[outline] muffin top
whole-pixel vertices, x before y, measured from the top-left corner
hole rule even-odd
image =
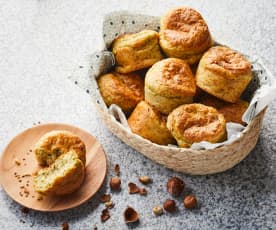
[[[223,46],[217,46],[210,48],[204,55],[202,59],[203,59],[207,69],[219,74],[225,74],[225,75],[230,77],[234,77],[237,75],[250,74],[251,72],[251,66],[249,62],[242,55],[235,51],[227,47]]]
[[[200,51],[204,51],[211,42],[211,36],[207,25],[200,13],[193,9],[188,7],[180,7],[170,10],[161,20],[161,33],[165,39],[170,41],[171,45],[180,46],[186,50],[195,50]]]
[[[168,97],[194,96],[196,91],[195,79],[188,64],[184,61],[180,59],[174,58],[168,58],[154,64],[148,71],[146,75],[145,82],[146,87],[147,87],[154,92],[160,95]]]
[[[218,142],[216,141],[225,134],[225,129],[226,125],[224,116],[218,112],[215,108],[196,103],[194,104],[189,104],[180,106],[174,110],[168,117],[167,125],[169,129],[173,134],[176,139],[183,139],[187,143],[191,144],[195,142],[207,141],[214,142]]]

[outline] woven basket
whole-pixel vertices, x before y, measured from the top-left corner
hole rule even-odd
[[[181,148],[158,145],[151,142],[145,139],[138,138],[137,135],[126,131],[126,130],[121,123],[117,122],[115,118],[95,103],[96,107],[97,107],[101,117],[109,129],[113,133],[128,145],[135,149],[150,159],[168,168],[181,172],[194,175],[204,175],[222,172],[233,167],[246,157],[256,145],[262,125],[263,117],[264,119],[265,109],[254,118],[243,131],[241,137],[234,141],[233,143],[210,150],[196,150],[185,148]]]
[[[250,117],[248,126],[242,132],[240,137],[230,144],[225,144],[212,150],[196,150],[192,149],[158,145],[144,139],[128,130],[122,123],[118,122],[108,109],[101,97],[97,83],[96,78],[114,67],[115,61],[112,53],[107,51],[116,36],[125,32],[132,33],[145,29],[159,30],[159,24],[160,18],[151,16],[128,13],[129,12],[113,12],[105,17],[103,24],[103,38],[105,46],[102,51],[97,52],[91,55],[87,60],[82,63],[82,67],[70,78],[93,97],[96,106],[103,120],[111,131],[113,133],[124,142],[152,160],[173,170],[189,174],[200,175],[211,174],[221,172],[231,168],[237,164],[249,154],[256,144],[258,139],[265,111],[262,106],[258,111],[262,111],[258,115],[251,120],[255,113],[249,113]],[[250,84],[243,99],[247,101],[251,101],[253,95],[260,86],[270,86],[272,77],[270,73],[263,65],[258,57],[252,57],[246,56],[252,65],[253,79]],[[255,108],[258,108],[258,103],[254,103]],[[89,79],[86,77],[89,72]]]

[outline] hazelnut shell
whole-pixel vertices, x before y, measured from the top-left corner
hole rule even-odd
[[[139,215],[136,210],[129,206],[128,206],[124,212],[124,219],[126,223],[130,223],[137,222],[139,219]]]

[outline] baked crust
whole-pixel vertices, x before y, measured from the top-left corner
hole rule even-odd
[[[194,142],[208,141],[212,143],[216,143],[222,141],[226,138],[226,124],[224,116],[218,112],[215,108],[207,106],[200,104],[194,103],[180,106],[171,112],[168,117],[167,124],[168,129],[169,129],[180,147],[190,147]]]
[[[130,114],[139,102],[144,99],[144,83],[143,79],[139,75],[135,73],[122,74],[115,72],[113,72],[100,76],[98,80],[99,89],[101,93],[103,99],[107,106],[110,106],[111,104],[115,104],[121,107],[126,114]]]
[[[114,40],[112,47],[112,51],[115,57],[116,62],[116,66],[115,68],[117,72],[122,73],[128,73],[145,68],[149,67],[155,63],[163,58],[159,45],[159,35],[157,32],[150,30],[144,30],[138,33],[130,34],[125,34],[120,36]]]
[[[162,145],[166,145],[175,143],[174,139],[169,131],[166,126],[166,116],[163,115],[151,105],[144,101],[141,101],[136,107],[129,118],[128,121],[129,126],[133,133],[137,134],[142,137],[149,140],[154,143]]]
[[[179,7],[169,11],[166,15],[161,18],[160,39],[160,46],[167,56],[172,57],[180,58],[186,60],[190,64],[197,63],[200,59],[204,51],[211,47],[213,43],[208,27],[202,16],[195,10],[191,8],[185,7]]]
[[[239,53],[227,47],[221,46],[216,46],[209,49],[203,56],[200,61],[196,74],[196,83],[198,87],[212,95],[225,101],[233,103],[237,102],[252,78],[251,67],[250,63]]]
[[[217,109],[219,113],[223,114],[225,118],[226,122],[232,122],[239,123],[243,125],[246,124],[242,121],[242,117],[244,113],[247,109],[249,105],[250,104],[246,101],[240,99],[235,103],[231,103],[225,102],[212,96],[205,93],[202,93],[199,97],[199,103],[201,103],[208,106],[211,106]]]
[[[195,94],[196,90],[195,79],[188,64],[183,60],[175,58],[168,58],[154,64],[148,71],[145,78],[145,100],[155,107],[161,112],[165,114],[169,114],[173,109],[182,104],[191,103]]]
[[[62,130],[55,130],[50,132],[49,132],[42,136],[36,144],[34,148],[35,155],[39,164],[42,166],[48,166],[54,162],[59,156],[71,150],[75,151],[79,158],[83,163],[85,166],[86,158],[86,149],[85,145],[81,139],[79,137],[68,131]]]

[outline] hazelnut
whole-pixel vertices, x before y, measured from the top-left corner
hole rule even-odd
[[[139,179],[140,182],[144,184],[148,184],[152,182],[152,179],[150,177],[146,176],[140,176]]]
[[[158,216],[163,214],[163,208],[160,206],[155,206],[153,209],[153,213]]]
[[[173,177],[169,179],[167,183],[167,191],[172,195],[176,197],[181,195],[182,192],[184,188],[185,183],[180,178],[176,177]]]
[[[127,207],[127,208],[124,212],[124,218],[126,223],[130,223],[137,222],[139,219],[139,215],[136,210],[135,210],[131,207]]]
[[[195,208],[197,204],[197,200],[195,196],[193,195],[189,195],[185,197],[183,202],[185,207],[185,208],[190,209],[191,209]]]
[[[112,177],[114,178],[111,178],[110,182],[110,186],[111,190],[120,190],[121,186],[120,188],[121,184],[121,179],[117,177]]]
[[[105,202],[106,209],[107,208],[109,208],[110,209],[114,207],[114,203],[111,201],[107,201],[109,202]]]
[[[176,204],[174,200],[168,199],[164,202],[163,207],[167,212],[172,212],[176,211]]]

